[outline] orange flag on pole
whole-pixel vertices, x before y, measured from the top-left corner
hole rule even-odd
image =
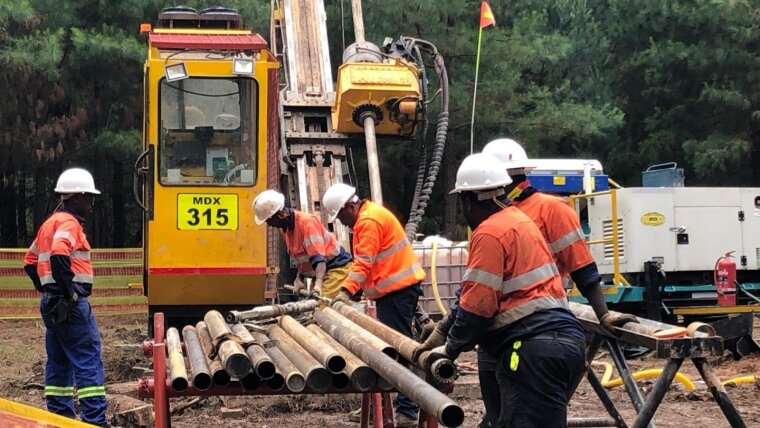
[[[486,1],[482,1],[481,5],[480,18],[480,29],[485,28],[492,25],[495,25],[495,19],[490,7]]]

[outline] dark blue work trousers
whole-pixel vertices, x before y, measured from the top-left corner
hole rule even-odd
[[[532,338],[523,339],[520,347],[516,351],[518,358],[518,364],[511,364],[513,350],[511,346],[501,355],[496,370],[496,377],[500,389],[501,407],[497,426],[501,428],[563,428],[567,426],[567,406],[575,389],[582,378],[585,370],[585,344],[583,340],[558,333],[546,333]]]
[[[386,295],[375,300],[377,313],[377,319],[384,324],[403,334],[408,337],[412,338],[412,323],[418,300],[422,293],[422,291],[419,283],[413,285]],[[402,413],[411,418],[416,418],[419,410],[417,404],[403,394],[399,393],[394,401],[394,406],[397,412]]]
[[[76,417],[73,398],[75,384],[77,388],[77,394],[81,407],[81,418],[84,422],[101,426],[107,426],[106,411],[107,407],[104,384],[104,369],[101,357],[101,339],[91,307],[86,297],[79,297],[72,310],[70,320],[62,323],[56,323],[55,311],[51,314],[48,305],[49,298],[46,294],[40,301],[40,309],[46,329],[45,341],[47,357],[45,372],[45,397],[48,410],[53,413],[72,418]]]

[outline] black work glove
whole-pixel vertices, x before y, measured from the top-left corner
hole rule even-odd
[[[71,321],[71,314],[74,310],[74,306],[76,306],[76,298],[65,297],[61,297],[58,301],[58,303],[55,307],[55,320],[56,324],[63,324]]]

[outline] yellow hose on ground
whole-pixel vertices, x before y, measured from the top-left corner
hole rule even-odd
[[[613,380],[611,380],[613,369],[611,363],[593,361],[591,365],[603,365],[605,369],[601,382],[605,388],[613,388],[623,385],[623,380],[619,377]],[[643,379],[657,378],[661,373],[663,369],[649,369],[632,373],[633,378],[637,381]],[[682,373],[678,372],[674,378],[685,387],[687,391],[692,391],[696,389],[692,381]]]
[[[754,384],[756,381],[756,377],[752,375],[747,376],[738,377],[728,380],[727,380],[720,383],[724,386],[728,384],[732,384],[737,385],[750,383]]]
[[[435,300],[439,310],[444,317],[448,313],[442,302],[438,288],[437,283],[437,266],[436,268],[438,243],[435,240],[432,245],[432,253],[433,251],[431,262],[431,284]]]

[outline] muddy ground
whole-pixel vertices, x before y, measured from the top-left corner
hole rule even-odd
[[[205,398],[173,415],[173,427],[185,428],[208,426],[249,427],[354,427],[359,424],[347,420],[346,413],[359,406],[359,397],[330,395],[323,397],[257,397],[235,398],[226,405],[242,407],[244,416],[240,418],[222,419],[220,410],[223,404],[218,397]],[[0,321],[0,397],[44,408],[44,401],[42,392],[44,363],[44,326],[38,321]],[[107,384],[135,381],[141,372],[140,367],[148,367],[149,361],[143,357],[139,346],[146,335],[145,317],[141,316],[111,316],[98,319],[103,337]],[[672,386],[656,415],[657,427],[703,427],[716,428],[729,426],[710,394],[706,391],[694,366],[688,361],[680,370],[698,386],[696,392],[686,392],[681,386]],[[727,389],[730,395],[743,417],[748,427],[760,427],[760,389],[753,383]],[[604,416],[605,412],[593,390],[584,379],[570,405],[570,417]],[[760,355],[754,355],[736,362],[729,358],[719,358],[714,361],[718,375],[722,380],[745,375],[760,375]],[[483,411],[482,402],[472,398],[475,388],[471,386],[454,399],[466,410],[465,427],[475,427]],[[610,390],[610,395],[630,425],[635,414],[623,387]],[[647,357],[629,362],[635,370],[662,367],[663,361]],[[465,373],[460,379],[461,384],[473,385],[478,377],[464,363]],[[651,380],[639,383],[647,394],[653,384]],[[190,399],[174,399],[171,407],[187,403]],[[760,337],[760,328],[755,327],[755,337]],[[611,362],[606,356],[601,361]],[[472,357],[468,355],[464,358],[471,361]]]

